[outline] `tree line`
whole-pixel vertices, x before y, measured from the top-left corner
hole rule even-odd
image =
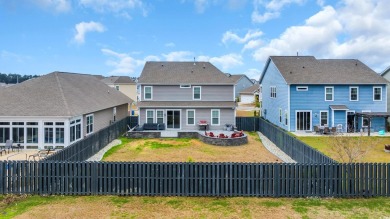
[[[27,80],[34,78],[39,77],[38,75],[27,75],[13,74],[9,73],[11,74],[0,73],[0,83],[13,84],[20,83]]]

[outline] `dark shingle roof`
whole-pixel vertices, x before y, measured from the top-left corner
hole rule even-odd
[[[259,84],[255,84],[241,91],[240,94],[255,94],[253,93],[259,90]]]
[[[98,111],[131,102],[132,100],[125,95],[115,89],[110,87],[98,79],[94,76],[88,75],[59,72],[54,72],[49,74],[30,80],[24,82],[2,90],[0,93],[0,116],[75,116]]]
[[[135,84],[135,83],[130,77],[126,76],[112,76],[102,79],[103,82],[107,84]]]
[[[140,77],[137,83],[144,84],[234,84],[235,82],[230,78],[209,62],[146,62]]]
[[[356,59],[317,59],[313,56],[270,56],[270,58],[276,66],[288,84],[386,84],[388,82],[362,62]]]
[[[236,105],[234,101],[141,101],[143,102],[138,102],[138,106],[139,108],[148,107],[163,107],[184,108],[182,107],[191,108],[210,108],[214,107],[223,108],[232,108]]]

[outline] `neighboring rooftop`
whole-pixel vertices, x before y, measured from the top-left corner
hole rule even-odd
[[[17,84],[6,89],[2,89],[0,93],[0,116],[67,116],[71,117],[93,112],[132,102],[132,100],[122,93],[100,81],[96,76],[81,74],[58,72],[54,72],[49,74]]]
[[[271,59],[288,84],[386,84],[388,82],[362,62],[356,59],[317,59],[313,56],[271,56],[266,65],[268,65]],[[262,77],[265,76],[263,72]]]
[[[112,76],[104,78],[103,77],[102,81],[107,84],[136,84],[133,79],[132,79],[128,76]]]
[[[250,81],[253,83],[254,82],[250,79],[244,74],[234,74],[226,73],[226,75],[227,75],[236,83],[238,83],[241,78],[245,77]]]
[[[254,94],[254,93],[259,91],[259,84],[255,84],[241,91],[240,94]]]
[[[145,64],[140,77],[137,83],[144,84],[163,84],[167,85],[172,84],[235,84],[235,82],[230,78],[209,62],[150,62],[150,61]]]

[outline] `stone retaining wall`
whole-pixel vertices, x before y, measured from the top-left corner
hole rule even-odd
[[[131,131],[133,132],[128,132],[127,135],[128,138],[160,138],[161,136],[161,132],[152,132],[136,131]]]

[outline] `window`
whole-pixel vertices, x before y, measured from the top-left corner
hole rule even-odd
[[[195,125],[195,110],[187,110],[187,125]]]
[[[36,127],[27,127],[27,143],[38,143],[38,128]]]
[[[287,127],[288,123],[288,114],[286,110],[285,112],[285,124]]]
[[[13,139],[14,143],[24,143],[24,127],[13,127],[12,130]]]
[[[328,111],[320,111],[320,126],[323,126],[328,124]]]
[[[271,88],[270,98],[271,97],[272,98],[276,98],[276,87],[274,86],[269,87]]]
[[[0,143],[6,143],[6,140],[10,139],[10,128],[8,127],[0,127]]]
[[[93,114],[87,115],[86,118],[86,134],[89,134],[93,132],[93,131],[94,115]]]
[[[119,85],[117,85],[116,84],[115,89],[119,91]]]
[[[113,120],[115,123],[116,119],[117,110],[115,106],[113,109]]]
[[[80,139],[81,137],[81,119],[76,119],[71,121],[70,122],[70,142],[72,142]]]
[[[145,86],[144,89],[144,99],[147,100],[152,100],[152,87],[150,86]]]
[[[358,87],[350,87],[350,101],[358,101]]]
[[[45,127],[44,130],[44,143],[54,143],[53,134],[53,128],[51,127]]]
[[[283,109],[279,108],[279,122],[282,123],[282,110]]]
[[[211,125],[220,125],[220,110],[216,109],[212,110],[211,111]]]
[[[156,117],[157,123],[164,123],[164,119],[163,115],[164,111],[162,110],[156,110]]]
[[[179,86],[181,87],[179,88],[191,88],[191,85],[187,84],[183,84]]]
[[[201,98],[201,87],[199,86],[194,86],[193,89],[193,100],[200,100]]]
[[[308,91],[308,87],[306,86],[298,86],[297,88],[296,86],[296,91]]]
[[[334,93],[334,88],[332,87],[325,87],[325,101],[333,101]]]
[[[146,123],[154,123],[154,111],[152,110],[146,110]]]
[[[55,140],[57,144],[60,143],[64,144],[62,143],[64,143],[64,128],[57,127],[55,130],[56,130],[56,137],[55,139],[57,140]]]
[[[382,99],[382,87],[373,87],[373,100],[376,101],[381,101]]]

